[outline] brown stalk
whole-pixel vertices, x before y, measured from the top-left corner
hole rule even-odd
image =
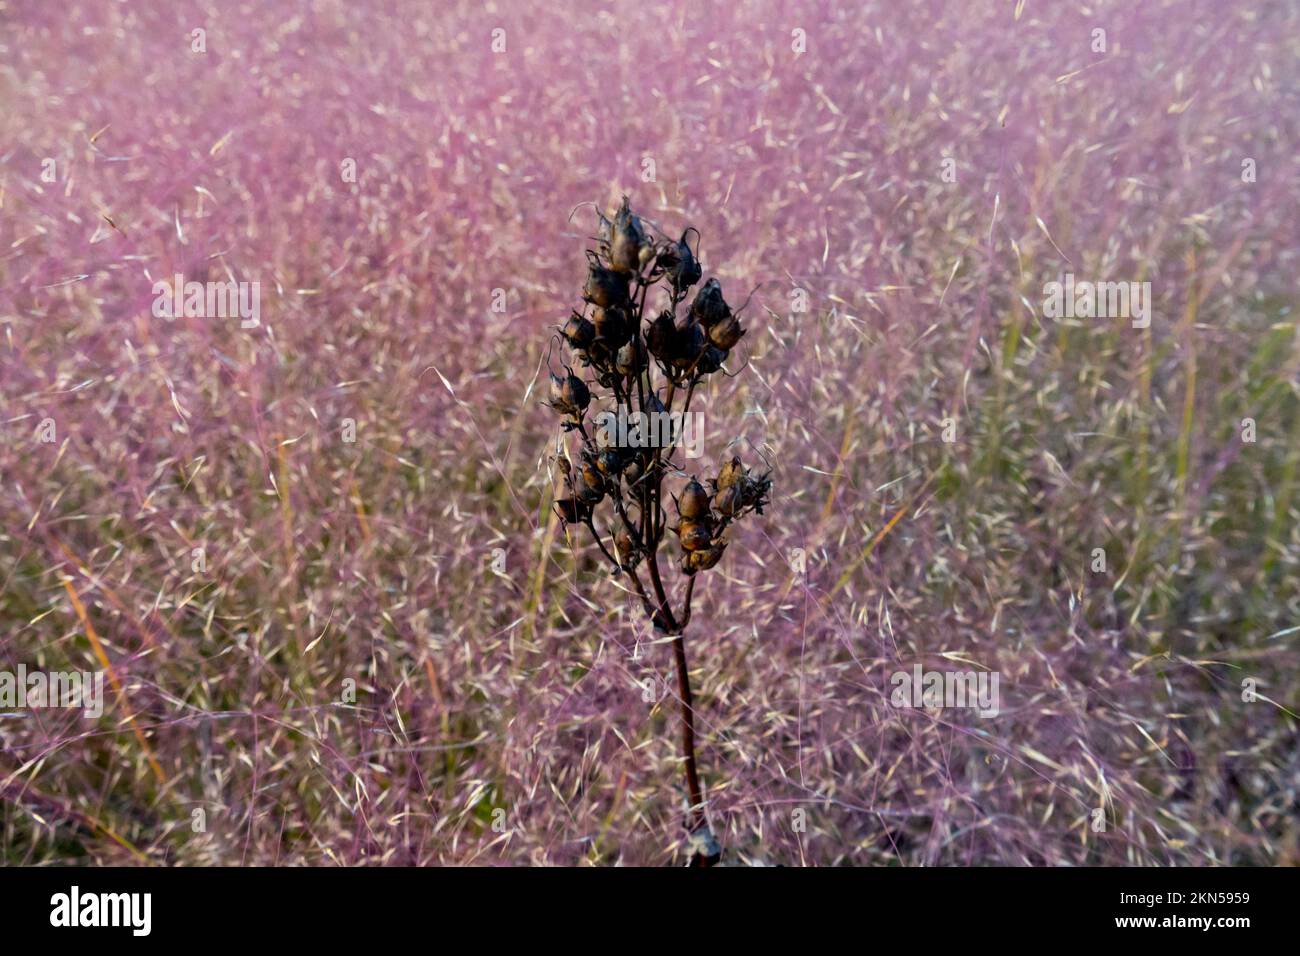
[[[628,578],[654,628],[671,639],[681,711],[681,748],[688,802],[685,824],[691,839],[690,866],[711,866],[721,855],[709,825],[695,750],[695,712],[684,635],[691,618],[696,577],[716,565],[727,545],[722,533],[740,514],[762,510],[771,483],[767,475],[753,477],[735,457],[717,473],[711,494],[692,476],[677,503],[681,570],[687,578],[680,613],[674,612],[660,564],[660,550],[667,527],[663,484],[673,463],[679,433],[668,442],[650,445],[605,437],[596,443],[584,423],[593,388],[566,365],[564,378],[552,373],[551,403],[564,417],[564,428],[582,437],[581,458],[563,457],[566,497],[555,504],[563,521],[585,524],[604,558]],[[702,378],[718,370],[745,331],[722,296],[720,284],[713,278],[698,290],[685,315],[677,311],[703,275],[696,254],[686,241],[690,228],[679,241],[650,239],[625,201],[611,219],[601,215],[600,251],[589,250],[583,312],[573,312],[561,333],[583,367],[595,370],[595,385],[610,389],[617,409],[631,417],[647,410],[649,400],[670,416],[679,391],[684,392],[684,416]],[[662,281],[669,305],[647,328],[645,310],[649,288]],[[608,547],[594,520],[594,510],[608,498],[616,516],[604,523],[614,548]],[[665,392],[661,402],[655,389],[656,367]],[[646,566],[648,587],[637,569],[642,561]],[[619,349],[630,349],[630,364]],[[635,521],[628,509],[639,509]]]

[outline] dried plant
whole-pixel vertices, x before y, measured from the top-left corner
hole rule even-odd
[[[580,437],[575,461],[566,443],[556,460],[560,476],[554,508],[566,525],[583,525],[612,566],[612,573],[626,575],[655,630],[671,637],[682,717],[682,748],[689,804],[685,820],[691,843],[691,865],[710,866],[722,853],[709,825],[695,757],[694,711],[684,640],[698,574],[716,566],[726,550],[730,525],[752,511],[761,514],[771,488],[770,472],[754,473],[734,456],[709,479],[710,491],[692,474],[674,499],[677,523],[669,526],[664,505],[665,478],[684,474],[674,460],[684,421],[700,382],[723,369],[729,355],[747,331],[724,298],[719,280],[711,277],[683,308],[703,273],[688,227],[677,240],[652,238],[625,198],[611,219],[599,214],[598,250],[589,250],[582,311],[573,313],[560,333],[580,368],[604,393],[599,395],[573,366],[551,376],[550,404],[562,417],[562,429]],[[676,563],[686,579],[679,611],[674,609],[659,566],[660,549],[667,529],[677,536],[680,554]],[[647,298],[655,286],[663,306],[646,321]],[[640,566],[646,567],[649,590],[641,579]],[[600,425],[589,429],[588,416]]]
[[[709,455],[744,434],[781,467],[766,517],[750,516],[697,593],[688,639],[708,813],[732,863],[880,867],[1285,866],[1299,862],[1300,344],[1294,147],[1300,128],[1300,4],[1179,2],[1002,4],[761,1],[708,8],[617,0],[597,15],[557,18],[535,4],[324,3],[192,4],[8,3],[0,17],[0,396],[0,669],[80,671],[110,667],[101,719],[53,707],[0,719],[0,865],[655,866],[670,858],[680,816],[677,702],[652,712],[628,688],[627,663],[572,592],[642,617],[631,583],[572,576],[604,558],[577,525],[578,561],[554,548],[545,462],[558,429],[528,389],[583,269],[582,241],[557,225],[571,206],[616,182],[673,237],[693,221],[729,298],[759,279],[782,278],[743,313],[751,330],[693,400],[709,412]],[[1154,279],[1151,323],[1045,317],[1038,293],[1068,270],[1093,279]],[[969,669],[1001,673],[1002,713],[893,707],[890,674],[913,667]],[[217,316],[153,318],[153,280],[261,281],[261,326]],[[668,641],[641,655],[673,685]],[[659,197],[690,212],[650,212]]]

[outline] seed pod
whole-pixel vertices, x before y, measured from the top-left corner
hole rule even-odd
[[[673,344],[671,363],[678,368],[688,368],[697,362],[707,345],[704,332],[699,324],[692,322],[683,329],[678,330],[676,340]]]
[[[584,522],[590,513],[590,509],[586,503],[575,497],[565,497],[554,500],[554,508],[557,515],[566,523],[570,524]]]
[[[725,542],[719,541],[707,550],[689,551],[684,554],[681,565],[684,573],[692,575],[698,571],[710,569],[716,565],[721,558],[726,546]]]
[[[709,327],[708,334],[710,342],[715,346],[724,350],[729,350],[735,346],[744,335],[746,331],[734,315],[730,315]]]
[[[706,522],[699,521],[688,521],[683,519],[677,530],[678,535],[683,548],[688,551],[701,551],[712,547],[711,530]]]
[[[579,350],[584,350],[590,347],[596,335],[596,329],[592,322],[577,313],[573,313],[563,329],[562,334],[572,349]]]
[[[577,485],[577,494],[580,499],[588,504],[594,504],[600,501],[605,491],[605,481],[600,471],[593,462],[585,462],[580,470]]]
[[[609,238],[605,246],[605,251],[612,269],[620,273],[630,273],[636,271],[642,264],[642,250],[649,242],[639,219],[630,209],[626,195],[609,228]]]
[[[647,361],[646,350],[639,338],[635,338],[618,350],[615,362],[616,368],[621,375],[630,376],[637,374],[644,369]]]
[[[743,504],[743,494],[739,484],[733,484],[718,491],[714,498],[714,507],[717,512],[724,517],[733,517],[740,512]]]
[[[644,463],[641,457],[637,455],[625,463],[622,472],[623,478],[629,487],[633,485],[640,480],[644,473],[645,467]]]
[[[565,378],[556,375],[552,373],[550,376],[550,400],[552,405],[563,412],[569,411],[565,405],[564,394]]]
[[[599,371],[604,372],[611,372],[615,351],[598,336],[586,352],[588,363]]]
[[[678,514],[685,520],[699,520],[707,517],[709,509],[709,497],[703,486],[693,478],[685,487],[677,503]]]
[[[603,307],[622,305],[628,301],[629,293],[629,282],[627,273],[620,273],[593,262],[589,268],[589,272],[584,289],[584,298],[595,305]]]
[[[611,447],[597,453],[595,463],[599,471],[606,475],[617,475],[621,469],[623,464],[622,456]]]
[[[639,254],[639,261],[638,272],[655,259],[656,254],[653,242],[647,241],[641,246]]]
[[[716,278],[711,278],[700,290],[693,301],[691,307],[691,313],[706,327],[714,325],[731,315],[731,310],[723,298],[720,284]]]
[[[707,345],[704,349],[695,365],[696,371],[701,374],[710,374],[720,370],[727,356],[727,351],[720,349],[713,345]]]
[[[582,379],[570,372],[565,381],[564,392],[567,399],[579,412],[584,411],[588,406],[591,398],[589,388]]]
[[[746,471],[739,458],[734,456],[731,460],[723,466],[716,481],[716,485],[719,490],[726,489],[738,483]]]
[[[551,374],[550,392],[552,405],[562,412],[579,418],[590,402],[590,391],[585,383],[570,371],[564,378]]]
[[[676,331],[673,314],[667,310],[659,314],[650,324],[646,332],[646,343],[651,354],[663,361],[668,361],[672,358],[676,339]]]
[[[631,323],[624,308],[617,306],[608,307],[597,307],[594,311],[592,320],[596,338],[606,346],[610,351],[615,352],[632,337]]]
[[[667,246],[660,252],[657,262],[658,267],[667,274],[673,287],[679,294],[700,280],[702,273],[700,265],[686,241],[686,237],[691,230],[686,230],[678,242]]]

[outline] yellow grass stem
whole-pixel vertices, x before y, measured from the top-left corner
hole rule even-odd
[[[87,614],[84,606],[70,580],[65,577],[62,582],[70,598],[76,613],[91,643],[96,658],[107,674],[117,696],[118,701],[125,711],[127,720],[144,752],[148,763],[159,785],[165,785],[166,777],[152,750],[137,723],[122,685]]]

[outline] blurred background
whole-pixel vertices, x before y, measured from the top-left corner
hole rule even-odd
[[[574,3],[548,11],[527,3],[0,2],[0,669],[107,670],[105,716],[51,708],[0,715],[0,861],[11,864],[681,864],[685,859],[672,659],[587,540],[567,536],[549,509],[557,420],[540,403],[556,325],[577,305],[595,214],[623,196],[670,235],[698,227],[704,268],[745,311],[750,332],[703,396],[707,474],[733,453],[774,466],[773,507],[745,523],[721,565],[702,579],[688,641],[708,809],[730,862],[795,865],[1285,864],[1297,862],[1300,375],[1295,309],[1299,10],[1291,3],[1156,2]],[[1001,713],[891,708],[889,674],[919,665],[999,674]],[[1152,284],[1151,320],[1045,317],[1042,285],[1063,276]],[[154,316],[155,281],[258,282],[261,319]]]

